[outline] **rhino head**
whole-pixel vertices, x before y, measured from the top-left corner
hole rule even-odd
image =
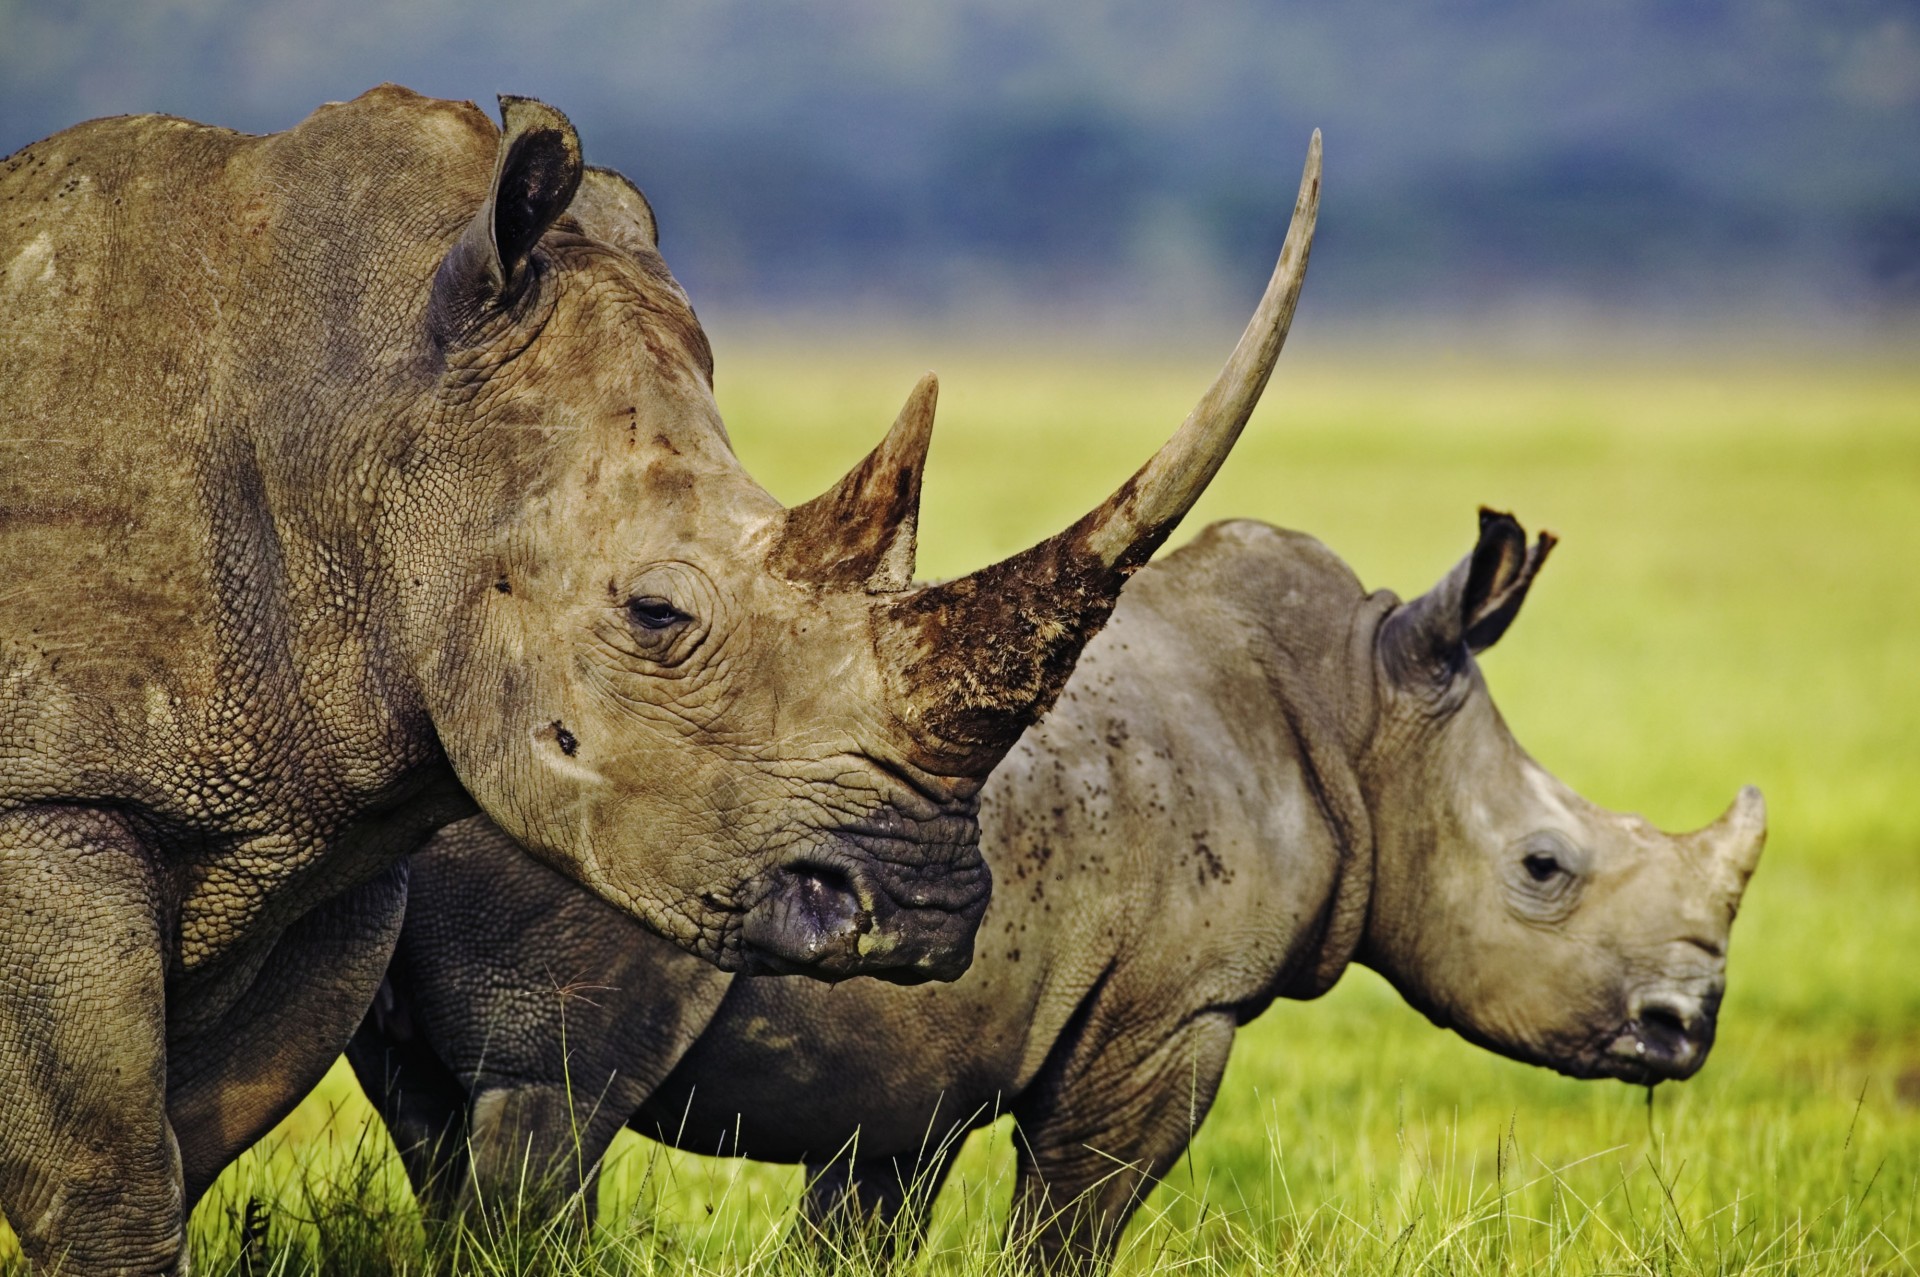
[[[950,980],[965,970],[990,887],[975,820],[979,790],[990,769],[1052,701],[1129,576],[1161,544],[1215,472],[1250,414],[1281,347],[1304,275],[1319,189],[1317,134],[1283,253],[1259,308],[1219,378],[1172,440],[1098,509],[1030,550],[964,578],[928,587],[913,584],[916,514],[937,389],[921,381],[880,445],[822,497],[786,510],[740,467],[714,404],[707,341],[658,253],[652,214],[640,193],[616,174],[583,167],[577,135],[561,113],[533,100],[502,98],[504,125],[488,193],[439,269],[427,311],[434,347],[436,461],[407,472],[420,507],[463,527],[412,534],[440,546],[413,568],[423,701],[458,777],[486,812],[530,850],[684,947],[729,969]]]
[[[1530,549],[1522,529],[1510,516],[1482,511],[1479,544],[1434,590],[1393,610],[1375,633],[1378,720],[1363,782],[1373,796],[1376,865],[1361,960],[1380,971],[1433,1020],[1492,1050],[1579,1077],[1613,1077],[1638,1083],[1689,1077],[1702,1065],[1713,1042],[1731,925],[1765,839],[1765,808],[1758,789],[1744,788],[1718,822],[1697,832],[1670,836],[1635,816],[1613,813],[1585,801],[1529,757],[1509,732],[1489,695],[1474,657],[1506,632],[1555,540],[1544,532]]]

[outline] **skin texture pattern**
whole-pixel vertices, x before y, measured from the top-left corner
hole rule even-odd
[[[1050,714],[1026,734],[985,788],[982,845],[997,882],[972,969],[956,984],[912,988],[727,977],[684,957],[527,858],[482,820],[449,827],[414,861],[415,891],[381,1004],[349,1052],[369,1095],[382,1107],[418,1188],[444,1209],[465,1194],[509,1194],[530,1165],[570,1188],[624,1125],[691,1150],[809,1164],[808,1217],[821,1226],[877,1215],[910,1243],[961,1132],[1010,1111],[1018,1123],[1013,1239],[1039,1264],[1104,1264],[1140,1196],[1176,1161],[1215,1094],[1236,1031],[1279,997],[1315,998],[1354,960],[1378,970],[1431,1019],[1492,1050],[1580,1077],[1685,1078],[1702,1065],[1713,1039],[1731,923],[1765,837],[1764,805],[1749,787],[1715,826],[1679,837],[1586,803],[1530,759],[1502,724],[1474,659],[1507,629],[1553,542],[1486,512],[1474,552],[1431,591],[1411,601],[1365,590],[1342,561],[1310,537],[1247,521],[1223,523],[1138,575]]]
[[[442,825],[481,811],[543,862],[704,966],[947,981],[966,970],[991,879],[978,850],[977,798],[988,771],[1058,694],[1082,648],[1227,455],[1277,358],[1305,271],[1320,182],[1316,138],[1282,258],[1239,348],[1192,417],[1106,504],[1019,556],[943,585],[913,585],[914,531],[936,387],[924,378],[876,450],[817,500],[785,510],[740,467],[714,405],[707,338],[658,252],[652,210],[625,177],[589,167],[566,116],[532,99],[503,98],[501,129],[476,108],[385,86],[259,138],[158,115],[90,121],[21,150],[0,166],[0,889],[12,906],[0,939],[0,1206],[33,1261],[72,1275],[180,1270],[186,1213],[223,1166],[287,1112],[327,1069],[372,1004],[405,913],[406,856]]]

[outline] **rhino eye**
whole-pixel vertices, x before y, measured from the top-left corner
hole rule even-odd
[[[691,620],[688,616],[663,599],[655,597],[636,597],[629,600],[626,605],[627,615],[634,625],[641,630],[658,634]]]
[[[1514,849],[1505,871],[1509,906],[1531,923],[1555,924],[1568,916],[1576,906],[1581,896],[1587,856],[1577,845],[1556,831],[1540,830],[1525,836]]]

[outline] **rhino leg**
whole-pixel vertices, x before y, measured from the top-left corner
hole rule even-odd
[[[374,998],[405,916],[406,866],[402,864],[312,910],[284,931],[244,994],[215,1021],[168,1045],[168,1113],[179,1137],[188,1211],[223,1169],[287,1115],[316,1086],[340,1054]]]
[[[1012,1108],[1021,1137],[1009,1240],[1024,1262],[1047,1271],[1100,1271],[1110,1263],[1124,1227],[1145,1195],[1177,1161],[1214,1100],[1237,1024],[1231,1012],[1213,1009],[1177,1025],[1104,1025],[1096,1007]]]
[[[396,961],[345,1053],[369,1102],[381,1116],[405,1168],[409,1181],[427,1214],[438,1219],[451,1217],[468,1176],[467,1091],[419,1032]]]
[[[614,1137],[703,1033],[729,988],[729,977],[657,936],[531,857],[489,821],[474,818],[448,827],[412,858],[413,903],[381,999],[359,1040],[371,1049],[354,1059],[402,1148],[416,1187],[431,1183],[438,1210],[473,1207],[528,1217],[534,1209],[573,1207],[591,1220],[599,1166]],[[383,1087],[389,1073],[399,1085],[391,1099]]]
[[[888,1260],[902,1253],[910,1258],[923,1239],[932,1206],[949,1171],[960,1134],[955,1135],[913,1157],[841,1158],[826,1164],[808,1163],[802,1227],[821,1252],[845,1260],[871,1246],[878,1249],[877,1259]]]
[[[618,1076],[609,1079],[597,1095],[583,1086],[570,1092],[565,1081],[501,1085],[482,1079],[469,1110],[472,1175],[463,1201],[466,1207],[537,1221],[565,1212],[576,1213],[583,1227],[591,1225],[595,1212],[597,1179],[602,1161],[613,1140],[644,1097]]]
[[[470,1089],[425,1038],[410,1005],[404,962],[396,962],[346,1054],[363,1089],[384,1121],[405,1166],[412,1187],[430,1215],[445,1219],[475,1208],[532,1219],[576,1203],[584,1224],[593,1221],[598,1170],[607,1150],[645,1094],[635,1080],[609,1073],[601,1095],[579,1089],[569,1098],[564,1068],[556,1081],[512,1081],[484,1071]]]
[[[0,1205],[34,1264],[77,1277],[100,1273],[173,1273],[184,1269],[184,1214],[180,1162],[165,1108],[165,907],[149,850],[119,816],[82,807],[35,807],[0,815],[0,900],[7,901],[5,943],[0,955]]]

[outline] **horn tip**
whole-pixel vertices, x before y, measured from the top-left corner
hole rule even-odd
[[[909,394],[900,414],[897,427],[924,436],[931,432],[937,408],[938,392],[938,377],[929,370],[917,380]]]
[[[1321,190],[1322,166],[1322,144],[1320,130],[1316,128],[1311,138],[1295,206],[1295,220],[1305,217],[1308,236],[1310,240],[1313,224],[1316,220]]]
[[[1756,857],[1765,842],[1768,830],[1767,812],[1764,798],[1758,786],[1744,785],[1719,821],[1714,824],[1724,835],[1751,849],[1741,853],[1743,859]]]

